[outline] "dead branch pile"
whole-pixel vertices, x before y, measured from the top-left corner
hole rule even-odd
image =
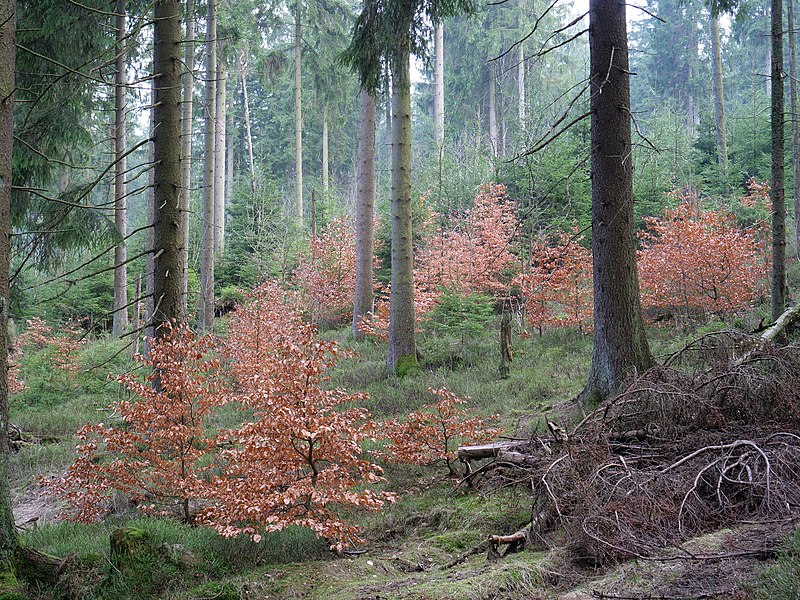
[[[800,515],[800,346],[778,348],[759,340],[728,332],[702,337],[668,359],[665,364],[636,377],[625,390],[586,416],[571,432],[551,424],[551,435],[535,438],[510,450],[500,449],[494,461],[473,473],[474,482],[483,485],[527,485],[532,489],[534,501],[529,539],[535,543],[558,531],[564,531],[574,557],[599,565],[630,557],[647,557],[692,537],[746,519],[777,519]]]

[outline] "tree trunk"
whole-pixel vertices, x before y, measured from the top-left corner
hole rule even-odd
[[[215,137],[215,105],[216,91],[215,80],[217,69],[216,62],[216,0],[208,0],[207,41],[206,89],[205,98],[206,104],[204,150],[204,163],[201,228],[200,295],[198,327],[202,331],[212,331],[214,319],[214,278],[215,256],[214,232]]]
[[[329,142],[328,113],[327,104],[323,108],[322,139],[322,177],[323,201],[328,198],[329,188]]]
[[[719,21],[719,12],[717,0],[712,0],[711,7],[712,54],[713,64],[715,114],[716,132],[717,158],[720,169],[720,176],[723,186],[723,193],[727,193],[728,187],[728,161],[724,104],[724,99]]]
[[[155,5],[154,45],[155,99],[154,119],[156,124],[153,135],[154,148],[155,208],[154,232],[155,240],[154,273],[154,294],[155,302],[154,319],[156,324],[173,321],[181,322],[184,316],[182,310],[182,281],[183,265],[181,259],[180,202],[181,176],[180,154],[181,146],[181,73],[179,0],[162,0]],[[166,333],[164,327],[157,327],[155,337],[161,337]]]
[[[142,322],[140,309],[142,289],[142,280],[141,273],[139,273],[136,278],[134,288],[134,298],[133,313],[132,330],[133,334],[132,345],[132,356],[136,356],[139,352],[140,330]]]
[[[590,0],[590,75],[593,92],[591,96],[592,240],[594,295],[594,346],[590,374],[581,398],[585,401],[594,402],[613,394],[633,372],[645,370],[654,364],[646,339],[641,311],[637,270],[632,185],[632,151],[630,131],[630,95],[625,0]]]
[[[246,59],[243,59],[240,64],[240,74],[242,83],[246,138],[246,142],[248,154],[248,164],[250,176],[251,195],[255,196],[255,175],[254,158],[252,137],[249,99],[247,85],[247,66]]]
[[[222,56],[221,47],[217,43],[217,77],[215,91],[215,105],[214,180],[214,245],[215,259],[224,252],[225,221],[226,171],[226,91],[227,73],[226,62]]]
[[[525,62],[524,49],[522,44],[520,44],[518,54],[518,117],[520,129],[523,133],[526,131],[527,122],[526,115],[526,99],[525,76]]]
[[[154,322],[155,303],[154,294],[155,281],[154,276],[155,236],[154,232],[155,214],[155,182],[154,169],[150,168],[148,176],[148,187],[146,197],[146,222],[148,226],[146,233],[146,246],[147,250],[145,274],[145,316],[143,348],[143,354],[147,355],[149,351],[150,341],[155,335]],[[150,92],[151,98],[150,123],[150,142],[148,146],[148,163],[153,165],[155,161],[155,152],[153,132],[155,128],[155,116],[156,82],[152,79]]]
[[[294,99],[295,119],[295,136],[296,204],[295,209],[297,222],[302,230],[303,221],[303,171],[302,148],[302,130],[303,126],[302,107],[302,93],[301,32],[301,7],[300,0],[296,0],[295,9],[294,67],[295,71],[295,95]]]
[[[444,141],[444,48],[443,23],[439,22],[435,28],[435,45],[434,80],[434,118],[435,138],[438,160],[441,161]]]
[[[790,59],[790,85],[792,125],[792,162],[793,184],[794,214],[794,226],[795,248],[796,255],[800,258],[800,124],[798,117],[797,63],[795,37],[794,0],[787,0]]]
[[[227,112],[226,131],[226,144],[225,149],[226,153],[225,170],[225,192],[223,202],[223,207],[226,211],[230,205],[233,188],[234,174],[234,149],[235,143],[238,138],[238,132],[236,132],[234,124],[234,111],[232,103],[231,110]],[[223,220],[223,251],[224,249],[225,220]]]
[[[411,126],[410,55],[407,48],[394,60],[392,76],[393,107],[392,172],[392,208],[391,212],[392,226],[390,315],[387,365],[400,375],[416,365],[413,262],[411,185]]]
[[[393,137],[392,118],[392,105],[391,82],[391,74],[388,65],[386,65],[384,74],[386,89],[384,108],[385,120],[385,129],[387,168],[389,168],[392,156],[392,141]]]
[[[115,228],[120,239],[115,249],[114,290],[114,306],[112,336],[118,337],[124,333],[128,326],[127,273],[127,254],[126,243],[127,227],[126,204],[126,186],[125,182],[126,170],[126,103],[125,70],[126,66],[125,37],[126,25],[125,0],[116,0],[116,49],[114,151],[115,166],[114,173],[114,186],[115,208],[114,214]]]
[[[8,468],[11,452],[8,433],[9,423],[8,378],[8,325],[10,306],[9,277],[11,253],[11,233],[10,212],[12,172],[13,124],[13,98],[15,86],[15,76],[16,4],[15,0],[7,0],[0,4],[0,60],[6,68],[0,69],[0,299],[3,303],[0,307],[0,391],[0,569],[4,580],[13,578],[13,559],[19,547],[11,505]]]
[[[771,111],[772,185],[770,194],[772,202],[772,261],[771,294],[771,316],[773,321],[777,320],[784,311],[786,306],[785,246],[786,242],[785,221],[784,174],[784,113],[783,67],[782,0],[771,0]]]
[[[358,150],[359,156],[357,179],[357,200],[355,213],[356,229],[356,251],[354,305],[352,326],[355,340],[363,339],[364,335],[359,328],[360,319],[373,310],[373,301],[374,208],[375,186],[375,129],[376,111],[374,94],[366,91],[360,91],[360,124]]]
[[[488,116],[489,142],[491,149],[491,153],[493,157],[498,157],[498,137],[496,95],[496,82],[495,71],[493,63],[489,63],[488,70],[489,74],[488,83]]]
[[[182,240],[182,259],[184,265],[182,283],[184,312],[188,310],[188,278],[189,226],[191,186],[192,147],[193,107],[194,73],[195,53],[194,45],[195,31],[195,0],[188,0],[186,10],[184,53],[185,71],[183,77],[182,151],[181,155],[182,175],[181,200],[181,219],[180,223]]]

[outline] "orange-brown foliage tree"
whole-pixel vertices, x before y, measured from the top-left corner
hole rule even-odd
[[[440,399],[435,404],[423,407],[420,411],[411,412],[404,419],[385,422],[381,428],[390,441],[385,451],[394,459],[404,463],[426,465],[445,463],[451,475],[457,475],[454,467],[457,456],[457,444],[465,442],[484,442],[497,436],[503,430],[488,426],[488,420],[469,415],[464,408],[466,401],[445,388],[437,389],[429,388],[428,392]]]
[[[340,323],[352,318],[353,293],[355,282],[355,232],[351,224],[345,219],[337,218],[329,223],[319,236],[313,238],[310,242],[309,253],[301,259],[293,275],[293,280],[301,291],[301,299],[313,322]]]
[[[174,329],[163,338],[152,341],[148,357],[137,356],[138,361],[151,368],[148,376],[139,379],[126,374],[118,379],[134,396],[134,400],[115,402],[114,411],[122,420],[118,425],[87,425],[78,432],[77,458],[64,477],[50,484],[53,490],[76,509],[75,520],[92,521],[102,517],[110,508],[109,497],[118,490],[138,501],[143,510],[161,513],[179,513],[186,521],[192,518],[193,503],[204,498],[205,479],[212,467],[219,436],[209,431],[209,418],[224,399],[218,360],[213,357],[214,344],[208,336],[197,338],[185,325]],[[158,378],[157,390],[152,384]]]
[[[647,219],[647,229],[640,234],[643,246],[639,254],[639,268],[643,307],[676,310],[686,319],[698,314],[711,314],[722,317],[746,309],[759,293],[759,281],[764,277],[765,271],[758,228],[741,229],[735,225],[733,215],[721,209],[700,211],[699,216],[694,216],[686,204],[665,212],[664,217]]]
[[[526,272],[519,275],[516,280],[526,301],[526,315],[530,323],[541,332],[546,328],[575,327],[584,332],[591,330],[593,313],[592,264],[590,251],[579,243],[584,238],[574,231],[570,233],[564,231],[554,239],[544,237],[537,240],[531,245],[530,266]]]
[[[315,326],[303,321],[299,312],[285,302],[283,293],[277,285],[269,283],[260,287],[232,314],[227,338],[221,352],[230,368],[234,393],[230,398],[254,417],[240,428],[223,433],[233,444],[221,454],[224,469],[208,481],[207,493],[210,504],[199,517],[227,537],[244,533],[258,540],[262,531],[276,531],[293,524],[309,528],[339,549],[358,540],[357,527],[347,522],[340,512],[343,507],[380,508],[393,495],[376,491],[365,486],[381,480],[382,469],[365,458],[361,443],[376,436],[375,427],[366,410],[358,406],[365,398],[365,394],[350,394],[340,389],[325,389],[322,384],[327,370],[336,360],[339,353],[336,344],[317,339]]]

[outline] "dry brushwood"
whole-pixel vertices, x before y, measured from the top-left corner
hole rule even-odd
[[[758,338],[723,332],[696,341],[669,358],[664,364],[636,377],[622,392],[596,408],[569,432],[551,425],[551,434],[509,447],[494,448],[491,461],[471,473],[485,486],[524,485],[532,490],[535,518],[526,533],[526,540],[542,539],[556,529],[566,531],[572,555],[597,566],[629,557],[650,558],[697,535],[744,520],[785,519],[797,513],[800,504],[800,347],[778,348]],[[506,539],[493,535],[488,544],[489,554],[498,545],[491,540]],[[690,371],[675,368],[679,365],[695,367]]]

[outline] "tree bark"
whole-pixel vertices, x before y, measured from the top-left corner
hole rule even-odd
[[[393,125],[392,152],[392,208],[391,212],[392,226],[390,315],[387,365],[400,375],[416,365],[413,262],[411,183],[411,127],[410,54],[407,47],[393,61],[392,77],[393,107],[392,121]]]
[[[192,141],[193,113],[194,70],[195,56],[194,42],[195,34],[195,0],[188,0],[186,10],[184,53],[185,70],[183,78],[182,150],[181,155],[182,177],[181,200],[181,219],[180,223],[182,240],[182,258],[184,266],[182,279],[183,301],[183,310],[188,311],[188,269],[190,201],[191,193]]]
[[[127,228],[125,175],[127,162],[125,158],[126,146],[126,99],[125,76],[126,61],[125,42],[126,21],[125,0],[116,0],[116,48],[115,98],[114,155],[115,162],[114,173],[114,186],[115,208],[114,214],[115,228],[120,240],[115,249],[114,290],[114,306],[112,334],[115,338],[121,336],[128,327],[127,272],[127,249],[126,242]]]
[[[295,9],[294,65],[295,71],[295,95],[294,99],[295,119],[295,147],[296,203],[295,209],[297,222],[301,230],[303,223],[303,185],[302,132],[303,125],[302,108],[302,82],[301,21],[301,5],[300,0],[296,0]]]
[[[322,178],[323,200],[327,199],[329,191],[329,136],[328,109],[326,104],[323,108],[322,139]]]
[[[581,398],[585,401],[594,402],[613,394],[634,371],[643,371],[654,364],[645,335],[640,302],[636,257],[632,184],[632,152],[630,128],[630,90],[625,5],[624,0],[590,0],[590,57],[591,99],[592,240],[594,300],[594,346],[590,374]]]
[[[248,163],[250,178],[251,195],[255,196],[255,173],[250,111],[247,83],[247,63],[245,57],[240,62],[240,74],[242,83],[246,138],[246,142],[248,154]]]
[[[12,510],[9,485],[9,464],[11,449],[8,433],[9,426],[8,377],[8,325],[10,306],[10,294],[9,279],[11,252],[11,230],[10,213],[12,174],[13,125],[13,100],[15,85],[16,13],[16,0],[7,0],[0,4],[0,60],[6,68],[0,69],[0,298],[2,302],[0,309],[0,539],[0,571],[5,572],[13,571],[13,559],[19,547]]]
[[[434,118],[435,138],[438,160],[441,161],[444,141],[444,46],[443,23],[439,22],[435,27],[435,39],[434,86]]]
[[[526,99],[525,76],[525,63],[524,48],[522,44],[520,44],[518,54],[518,117],[520,129],[524,133],[526,130],[527,125],[526,112]]]
[[[225,222],[226,171],[226,126],[227,122],[226,115],[227,67],[221,51],[221,45],[217,43],[217,71],[215,93],[215,131],[214,154],[215,163],[214,168],[214,244],[215,260],[224,252]]]
[[[180,211],[181,169],[180,161],[181,141],[181,73],[179,0],[161,0],[155,4],[154,45],[155,98],[153,143],[154,147],[154,192],[155,210],[154,233],[155,239],[154,272],[154,296],[155,300],[154,319],[157,325],[166,322],[181,322],[184,316],[182,309],[182,277],[183,269],[181,248]],[[166,332],[163,327],[156,327],[156,337],[162,337]]]
[[[198,324],[200,331],[212,331],[214,320],[214,277],[215,259],[214,230],[215,138],[216,58],[216,0],[208,0],[207,42],[206,86],[205,101],[206,107],[204,145],[204,162],[201,231],[200,290],[199,317]]]
[[[489,76],[488,85],[488,116],[489,142],[491,149],[491,153],[493,157],[498,157],[498,130],[497,121],[496,90],[496,83],[495,70],[492,62],[488,67]]]
[[[724,96],[719,20],[719,11],[717,0],[712,0],[711,7],[712,54],[713,64],[714,90],[716,135],[717,156],[724,193],[728,191],[728,159],[726,135],[726,126],[724,104]]]
[[[777,320],[786,308],[786,287],[785,254],[786,237],[785,226],[784,169],[784,113],[782,4],[781,0],[771,0],[771,111],[772,185],[770,194],[772,202],[772,262],[771,285],[771,316],[773,321]]]
[[[375,186],[375,132],[376,110],[374,93],[361,90],[360,96],[360,124],[358,150],[359,158],[357,177],[357,199],[355,215],[356,227],[356,249],[354,305],[352,327],[355,340],[363,339],[364,335],[359,326],[361,319],[373,310],[373,301],[374,208]]]
[[[787,9],[790,57],[790,95],[792,127],[792,162],[793,184],[794,214],[794,231],[796,255],[800,258],[800,124],[798,117],[797,63],[795,37],[794,0],[787,0]]]

